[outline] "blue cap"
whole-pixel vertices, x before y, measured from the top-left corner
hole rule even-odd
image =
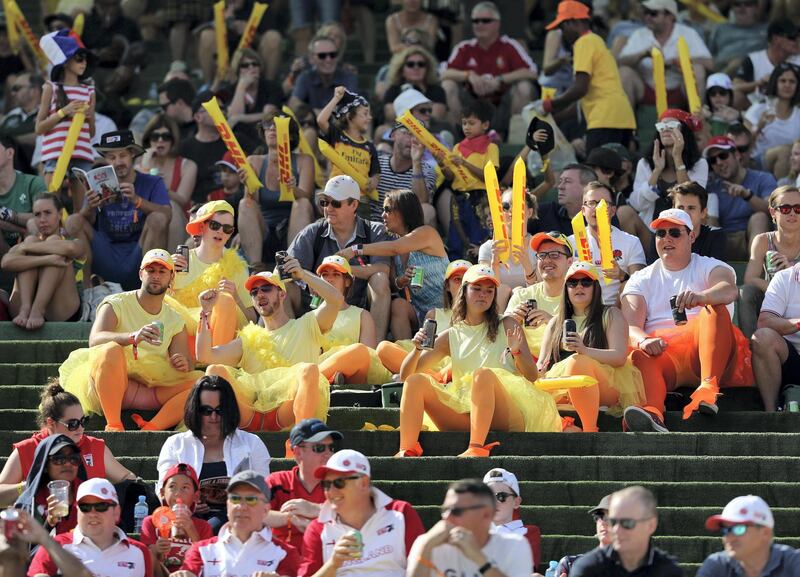
[[[290,445],[294,447],[304,442],[316,443],[329,436],[334,440],[340,440],[344,437],[340,432],[330,429],[325,423],[320,420],[315,418],[305,419],[298,423],[291,429],[290,436]]]

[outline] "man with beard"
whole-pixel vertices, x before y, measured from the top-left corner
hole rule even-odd
[[[184,321],[176,311],[164,303],[165,294],[174,278],[174,265],[170,254],[162,249],[153,249],[144,255],[139,273],[142,285],[137,290],[110,295],[101,302],[89,338],[90,348],[73,351],[59,369],[59,376],[63,387],[77,396],[86,411],[106,415],[106,431],[123,431],[121,409],[159,410],[149,423],[134,413],[133,420],[142,428],[148,430],[166,430],[181,421],[185,396],[178,393],[189,390],[202,373],[193,370]]]
[[[66,227],[70,236],[83,240],[92,247],[83,266],[84,279],[89,280],[94,272],[107,281],[119,282],[125,289],[132,290],[138,284],[137,275],[142,254],[152,249],[166,246],[168,227],[171,215],[170,203],[166,187],[161,177],[139,173],[133,169],[134,159],[145,151],[136,143],[130,130],[103,133],[99,144],[94,147],[113,168],[119,183],[119,193],[116,197],[104,198],[96,192],[88,191],[83,207],[67,219]],[[91,301],[90,295],[84,294],[84,301]]]

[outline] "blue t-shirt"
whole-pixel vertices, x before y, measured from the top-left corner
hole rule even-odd
[[[97,216],[94,228],[102,232],[113,242],[131,242],[138,241],[142,231],[146,214],[140,209],[136,209],[133,202],[125,199],[121,201],[108,204],[102,207]],[[169,206],[170,202],[165,184],[161,177],[144,174],[136,172],[134,187],[136,194],[146,201],[161,205]],[[136,212],[137,217],[133,219]]]
[[[772,544],[770,550],[770,558],[761,573],[761,577],[786,577],[800,575],[800,552],[788,546],[780,544]],[[744,575],[741,563],[733,558],[726,552],[722,551],[708,556],[698,571],[695,577],[738,577]]]
[[[746,230],[749,217],[754,213],[748,202],[740,197],[733,197],[728,194],[723,182],[714,174],[709,180],[708,194],[717,193],[719,200],[719,218],[722,229],[726,231],[737,231]],[[772,174],[765,172],[748,169],[741,185],[753,192],[753,194],[766,199],[777,186],[777,182]]]
[[[331,83],[325,86],[318,71],[314,68],[303,71],[298,77],[292,95],[308,105],[313,109],[323,109],[331,99],[337,86],[343,86],[353,93],[358,91],[358,80],[357,76],[338,67],[335,71]]]

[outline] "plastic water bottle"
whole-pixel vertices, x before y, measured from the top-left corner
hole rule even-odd
[[[546,569],[545,577],[557,577],[556,573],[558,565],[558,561],[552,560],[549,562],[549,566],[547,570]]]
[[[180,514],[189,513],[189,508],[183,503],[181,499],[177,499],[176,504],[172,508],[173,513],[177,516]],[[184,537],[183,530],[181,530],[174,522],[171,529],[171,536],[175,538]]]
[[[149,510],[146,501],[146,496],[140,495],[137,503],[134,507],[134,519],[135,525],[134,532],[140,535],[144,519],[149,515]]]

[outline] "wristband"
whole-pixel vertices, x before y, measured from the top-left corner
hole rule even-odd
[[[64,119],[66,117],[66,113],[62,110],[64,109],[58,109],[57,111],[57,115],[58,115],[60,119]]]
[[[749,202],[752,198],[754,194],[753,193],[751,190],[748,190],[748,194],[749,193],[747,197],[743,197],[743,201],[744,200],[747,202]]]
[[[551,99],[547,99],[542,101],[542,108],[546,114],[550,114],[551,113],[553,108],[552,101]]]
[[[135,333],[130,333],[129,337],[129,341],[132,347],[132,349],[134,360],[138,360],[138,349],[136,340]]]
[[[510,347],[508,350],[512,357],[517,357],[521,355],[521,351],[519,350],[518,350],[515,352],[511,351]]]
[[[478,572],[482,575],[484,575],[488,570],[492,568],[492,564],[491,561],[488,561],[478,569]]]
[[[141,206],[143,202],[143,198],[141,197],[137,197],[137,199],[135,203],[134,204],[135,209],[139,209]]]
[[[210,330],[209,315],[205,311],[201,311],[200,316],[200,322],[198,326],[204,325],[206,329]]]
[[[677,171],[686,171],[686,166],[684,165],[679,165],[681,166],[676,166],[675,169]]]
[[[353,249],[354,256],[358,257],[363,255],[363,245],[359,244],[355,244],[357,245],[353,245],[352,249]]]

